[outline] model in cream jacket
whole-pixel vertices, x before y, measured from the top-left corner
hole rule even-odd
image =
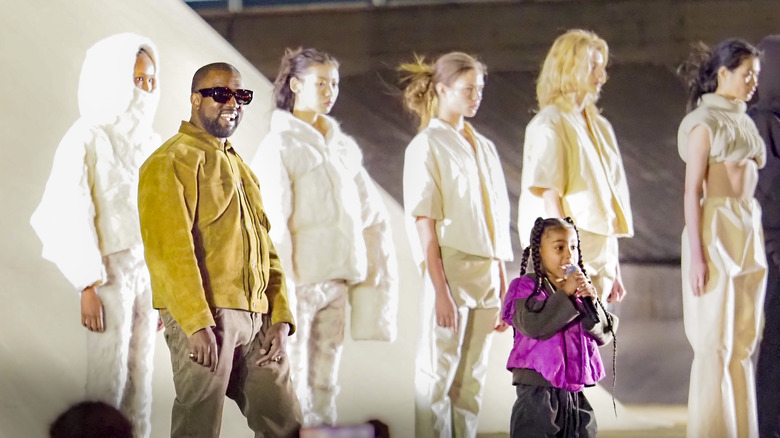
[[[87,332],[87,398],[104,401],[120,409],[133,422],[136,437],[149,437],[150,429],[152,364],[157,313],[152,307],[148,272],[144,262],[137,207],[138,169],[145,159],[161,142],[151,128],[159,97],[158,86],[149,93],[134,86],[134,68],[139,50],[143,49],[151,58],[157,72],[157,52],[152,42],[144,37],[128,33],[111,36],[97,43],[88,50],[81,72],[78,93],[80,117],[63,137],[56,151],[50,177],[40,204],[30,222],[43,243],[43,257],[55,263],[77,292],[96,284],[103,310],[105,332]]]
[[[288,111],[276,109],[272,114],[270,131],[261,144],[251,166],[258,177],[271,227],[270,235],[278,250],[288,282],[288,292],[296,307],[297,334],[291,339],[290,355],[294,381],[307,424],[332,423],[336,420],[335,399],[338,389],[336,381],[345,321],[345,304],[348,298],[351,306],[351,334],[353,339],[393,341],[396,335],[397,293],[398,284],[396,259],[387,213],[379,193],[362,164],[362,154],[354,140],[342,132],[335,119],[321,114],[328,127],[326,136]],[[310,343],[318,343],[318,348],[309,350]]]
[[[533,190],[554,189],[560,197],[564,215],[572,218],[579,229],[583,255],[588,273],[604,301],[612,290],[618,267],[618,237],[633,237],[634,229],[627,180],[615,134],[609,121],[593,108],[585,109],[591,130],[581,112],[565,111],[556,104],[544,106],[529,123],[525,132],[521,186],[518,209],[518,232],[523,248],[529,245],[529,236],[535,220],[545,209],[544,199]]]

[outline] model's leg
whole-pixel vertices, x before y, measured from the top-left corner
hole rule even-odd
[[[129,413],[134,426],[135,437],[146,438],[150,436],[151,425],[152,385],[154,350],[158,313],[152,306],[152,293],[148,274],[142,258],[136,260],[136,265],[133,270],[134,276],[134,290],[136,294],[133,307],[132,332],[129,347],[128,364],[128,380],[122,403],[123,411]]]
[[[309,377],[312,360],[309,348],[312,331],[312,324],[316,313],[325,304],[325,297],[317,284],[307,284],[303,285],[296,285],[296,297],[297,301],[296,312],[296,333],[289,338],[287,347],[292,380],[304,418],[304,424],[308,426],[317,425],[317,420],[313,414],[313,400],[311,384]]]
[[[415,364],[415,416],[416,438],[433,437],[448,438],[452,436],[452,408],[449,393],[460,359],[460,347],[468,321],[468,308],[459,307],[458,333],[454,333],[448,328],[438,327],[435,318],[434,291],[430,279],[426,276],[425,281],[426,285],[422,302],[421,332]]]
[[[453,428],[455,437],[476,437],[479,412],[481,405],[483,388],[487,370],[488,358],[493,332],[500,308],[490,308],[488,309],[466,309],[465,313],[469,315],[460,321],[466,321],[465,333],[462,341],[461,358],[449,394],[452,403],[453,413]]]
[[[170,351],[175,392],[176,396],[172,407],[171,437],[219,437],[221,426],[223,405],[228,383],[233,367],[233,359],[236,345],[251,338],[251,324],[249,312],[242,312],[229,318],[223,318],[225,309],[216,309],[214,317],[217,325],[213,328],[218,346],[218,365],[216,371],[211,372],[209,368],[200,365],[189,358],[190,349],[188,338],[178,323],[166,312],[161,313],[165,327],[165,338]],[[246,314],[242,321],[240,313]]]
[[[729,368],[734,390],[736,413],[739,437],[758,437],[758,426],[756,402],[755,372],[751,358],[757,345],[766,288],[766,271],[767,267],[760,221],[760,210],[744,207],[742,217],[744,222],[745,234],[742,267],[743,274],[735,277],[734,349]]]
[[[321,289],[325,296],[327,304],[314,315],[309,343],[310,362],[309,367],[309,382],[312,393],[312,414],[318,424],[334,425],[337,417],[336,399],[339,389],[337,381],[340,359],[344,340],[345,312],[347,297],[347,286],[342,282],[328,282],[321,284]]]
[[[768,278],[764,308],[765,323],[759,350],[756,379],[759,428],[761,437],[780,438],[780,265],[775,261],[775,257],[780,257],[780,247],[775,249],[775,245],[780,245],[780,236],[773,236],[767,235]]]
[[[597,291],[602,302],[606,305],[609,296],[616,278],[618,258],[618,245],[617,238],[600,235],[588,232],[584,230],[579,230],[582,258],[588,275]]]
[[[690,282],[690,249],[688,245],[687,229],[683,231],[681,259],[683,300],[685,331],[694,352],[690,381],[688,409],[688,437],[716,437],[732,438],[737,436],[737,422],[732,381],[728,370],[733,352],[734,326],[734,283],[730,273],[739,272],[740,267],[736,265],[731,254],[739,254],[741,250],[731,247],[736,245],[744,248],[744,243],[740,241],[741,225],[730,220],[734,214],[728,207],[714,200],[706,200],[702,209],[702,240],[708,264],[708,280],[705,293],[694,297]],[[730,236],[727,241],[718,236]]]
[[[87,331],[87,368],[86,397],[91,400],[99,400],[121,409],[123,396],[127,379],[127,364],[131,325],[133,298],[131,276],[127,271],[126,261],[122,252],[103,258],[107,273],[107,282],[97,288],[102,303],[105,331],[101,333]],[[129,417],[131,413],[122,412]]]
[[[247,420],[249,426],[255,433],[255,438],[286,438],[296,436],[302,424],[302,415],[290,376],[290,358],[286,356],[278,362],[272,361],[263,366],[255,365],[262,355],[260,352],[267,330],[270,326],[270,316],[252,313],[251,318],[253,336],[248,343],[240,345],[235,354],[236,367],[227,394],[235,400]]]

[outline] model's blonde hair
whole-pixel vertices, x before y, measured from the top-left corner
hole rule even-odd
[[[451,52],[441,56],[434,63],[426,63],[424,57],[416,55],[413,62],[401,64],[398,69],[401,73],[401,83],[404,89],[404,105],[407,110],[416,115],[420,119],[418,129],[421,130],[428,126],[430,119],[436,116],[438,112],[438,98],[435,88],[436,84],[441,83],[449,86],[463,74],[471,70],[476,70],[483,75],[487,75],[487,67],[473,56],[460,52]]]
[[[598,50],[603,56],[605,66],[608,61],[608,46],[606,42],[593,32],[578,29],[574,29],[566,32],[555,40],[543,63],[537,82],[537,101],[540,109],[548,105],[554,104],[566,111],[572,111],[577,105],[576,99],[579,93],[590,88],[588,81],[591,70],[590,50]],[[598,96],[589,92],[585,97],[584,103],[585,107],[594,107]]]

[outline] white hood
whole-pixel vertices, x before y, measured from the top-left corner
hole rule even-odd
[[[143,48],[150,56],[155,65],[156,75],[159,79],[159,67],[157,50],[152,41],[145,37],[131,33],[121,33],[106,38],[98,42],[88,49],[82,68],[79,81],[78,102],[81,118],[92,124],[113,123],[118,116],[126,111],[137,94],[148,95],[145,111],[150,120],[154,117],[159,99],[159,81],[152,93],[136,93],[132,75],[139,50]]]

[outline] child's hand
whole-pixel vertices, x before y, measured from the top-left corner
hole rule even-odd
[[[585,288],[589,284],[584,274],[578,269],[567,276],[563,279],[563,284],[559,286],[568,296],[572,296]]]
[[[580,298],[584,298],[588,297],[594,300],[598,298],[597,292],[594,286],[586,281],[583,285],[579,285],[575,295]]]

